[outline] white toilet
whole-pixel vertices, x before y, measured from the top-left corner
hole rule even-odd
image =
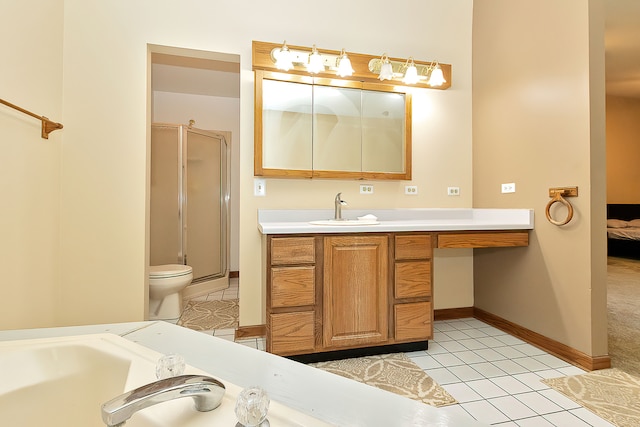
[[[183,307],[182,292],[191,282],[193,278],[192,267],[186,265],[174,264],[150,266],[149,271],[149,319],[154,320],[175,319],[180,317]]]

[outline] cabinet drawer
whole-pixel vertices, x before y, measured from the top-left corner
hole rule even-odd
[[[432,339],[431,302],[416,302],[418,303],[397,304],[394,306],[395,326],[395,337],[396,341],[416,340],[425,340]]]
[[[314,312],[311,311],[307,312],[279,313],[270,315],[270,344],[272,353],[285,355],[288,354],[298,354],[314,350],[315,346],[314,323]]]
[[[302,266],[300,267],[273,267],[271,270],[271,307],[275,308],[284,307],[291,307],[309,305],[313,305],[315,301],[315,266]]]
[[[307,264],[315,262],[315,247],[314,243],[315,239],[312,237],[297,237],[293,238],[273,238],[271,241],[271,265],[296,264]]]
[[[426,297],[431,295],[431,261],[406,262],[397,262],[395,265],[395,285],[394,294],[395,298]]]
[[[488,232],[466,233],[443,233],[438,236],[438,248],[478,248],[501,247],[515,247],[528,246],[528,231],[517,231],[515,232]]]
[[[432,250],[431,235],[397,235],[395,238],[395,259],[398,260],[423,259],[431,258],[432,254]]]

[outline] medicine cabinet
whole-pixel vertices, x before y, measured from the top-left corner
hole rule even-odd
[[[363,179],[411,179],[411,95],[402,88],[382,84],[294,75],[256,70],[255,127],[255,175],[279,177]]]

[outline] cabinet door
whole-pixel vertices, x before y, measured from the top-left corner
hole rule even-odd
[[[323,343],[325,347],[346,347],[372,343],[380,343],[388,340],[388,236],[331,236],[324,239]]]
[[[432,311],[431,302],[416,302],[418,303],[396,304],[394,308],[395,324],[395,339],[398,341],[424,340],[431,339],[433,334],[432,325]]]
[[[394,294],[395,298],[427,297],[431,296],[431,260],[426,261],[408,262],[396,262],[395,267],[395,289]]]
[[[275,238],[271,239],[271,265],[298,264],[310,264],[315,262],[314,237],[287,237],[285,238]]]
[[[315,304],[315,266],[302,266],[300,267],[273,267],[271,270],[271,308],[292,307],[310,305]]]
[[[270,315],[269,347],[268,351],[273,353],[282,355],[299,354],[313,351],[315,347],[314,322],[314,312],[310,311],[308,312],[302,312],[280,313]]]

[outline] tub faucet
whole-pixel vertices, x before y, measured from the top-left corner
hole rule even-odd
[[[213,378],[200,375],[181,375],[160,380],[140,387],[118,396],[102,405],[102,420],[109,427],[121,426],[137,411],[156,404],[183,397],[193,397],[196,410],[203,412],[214,410],[221,404],[225,391],[225,385]]]
[[[336,195],[335,200],[335,211],[334,220],[343,220],[342,216],[341,215],[341,209],[343,205],[347,205],[347,202],[341,199],[341,192]]]

